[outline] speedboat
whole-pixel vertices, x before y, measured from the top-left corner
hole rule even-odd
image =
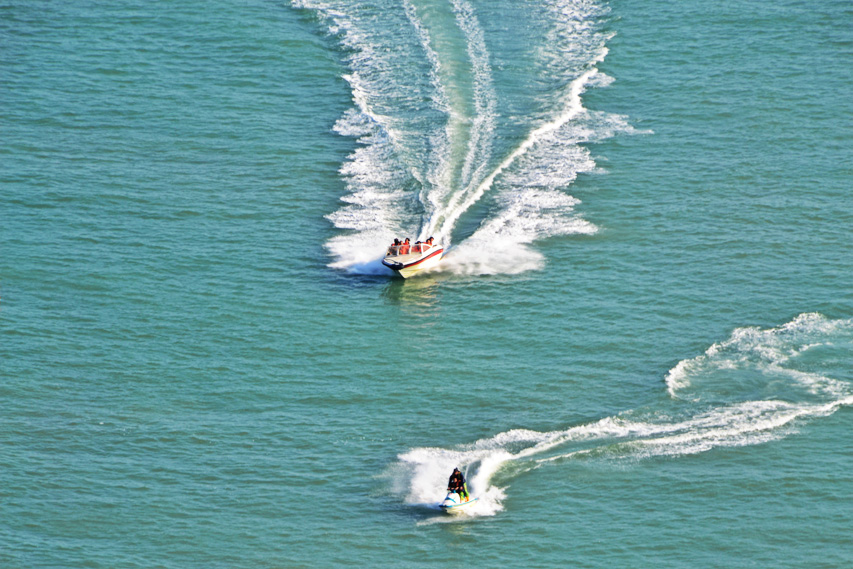
[[[457,514],[461,513],[474,503],[478,501],[479,498],[463,498],[460,494],[450,491],[438,507],[446,513],[451,514]]]
[[[421,271],[435,267],[441,261],[444,251],[442,245],[418,242],[412,245],[404,244],[391,246],[381,264],[391,269],[404,278],[408,278]]]

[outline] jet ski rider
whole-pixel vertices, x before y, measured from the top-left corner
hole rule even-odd
[[[448,492],[456,492],[462,498],[467,501],[469,499],[469,495],[464,477],[457,467],[454,469],[449,479],[448,486]]]

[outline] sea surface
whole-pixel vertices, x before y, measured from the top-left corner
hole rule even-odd
[[[11,0],[0,5],[0,568],[331,568],[336,567],[853,568],[853,7],[849,1],[549,0],[37,1]],[[391,239],[434,237],[449,249],[439,269],[408,280],[397,279],[378,263]],[[450,518],[436,509],[453,466],[461,467],[478,502],[466,515]]]

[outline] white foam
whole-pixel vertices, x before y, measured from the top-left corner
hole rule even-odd
[[[563,192],[576,178],[579,173],[592,171],[596,166],[588,150],[580,144],[630,130],[624,118],[616,115],[589,114],[583,108],[580,96],[588,83],[600,74],[592,68],[571,84],[568,106],[562,114],[535,129],[454,209],[448,212],[439,235],[447,235],[460,216],[482,197],[500,177],[501,181],[496,211],[485,219],[470,239],[471,247],[460,246],[456,259],[456,272],[473,273],[516,272],[542,268],[541,256],[526,245],[540,239],[562,235],[595,233],[599,229],[576,212],[576,207],[581,201]],[[500,243],[491,249],[489,267],[482,267],[482,261],[468,253],[480,253],[488,243]],[[517,265],[511,263],[521,259],[528,260]]]
[[[846,383],[825,377],[819,374],[800,371],[791,368],[789,364],[807,351],[826,344],[831,336],[842,333],[848,335],[853,331],[853,320],[830,320],[818,313],[803,313],[784,325],[764,330],[756,327],[747,327],[735,329],[726,341],[713,344],[700,356],[680,361],[667,374],[665,380],[671,398],[700,398],[697,394],[683,394],[692,385],[695,377],[703,378],[718,370],[753,370],[762,374],[787,376],[806,388],[812,395],[825,396],[836,399],[844,395],[848,388]]]
[[[553,120],[531,131],[527,138],[523,141],[501,162],[486,177],[460,204],[452,207],[445,219],[443,224],[437,233],[442,236],[448,234],[463,213],[479,200],[482,196],[492,185],[494,181],[503,171],[511,166],[517,159],[523,155],[542,137],[556,130],[565,124],[582,110],[580,99],[580,94],[586,81],[597,70],[590,70],[574,81],[572,90],[575,95],[565,111]]]
[[[480,241],[469,239],[452,249],[445,257],[437,268],[438,272],[448,273],[456,275],[482,275],[517,274],[527,271],[540,269],[544,266],[545,260],[543,255],[537,251],[512,239],[508,240],[497,239]]]
[[[450,235],[459,218],[499,182],[498,208],[469,239],[472,247],[461,244],[454,260],[455,272],[470,273],[515,272],[540,268],[543,264],[541,256],[528,246],[534,240],[560,235],[593,233],[598,229],[574,212],[578,200],[562,193],[581,172],[593,171],[595,165],[589,153],[580,143],[601,140],[620,132],[634,132],[623,116],[589,112],[583,107],[581,96],[587,87],[607,86],[613,80],[593,67],[608,54],[604,44],[612,35],[599,31],[601,19],[609,10],[592,1],[561,0],[543,3],[549,13],[545,47],[541,52],[543,75],[571,78],[562,92],[557,95],[556,112],[533,128],[523,140],[476,185],[461,192],[447,206],[441,226],[435,232],[442,236]],[[484,266],[481,260],[464,254],[467,250],[480,252],[483,243],[498,242],[492,253],[497,257]],[[524,259],[519,265],[512,263]]]
[[[471,496],[479,498],[478,502],[467,508],[465,513],[470,516],[493,515],[502,509],[501,501],[505,495],[503,489],[490,485],[492,476],[503,463],[512,457],[508,453],[501,451],[457,451],[434,448],[422,448],[413,450],[399,456],[399,462],[392,471],[392,487],[402,496],[406,504],[430,508],[434,508],[445,497],[447,481],[454,467],[459,467],[465,474]]]

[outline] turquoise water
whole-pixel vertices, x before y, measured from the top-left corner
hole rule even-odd
[[[853,12],[847,2],[800,3],[409,0],[260,2],[239,3],[11,2],[0,8],[0,562],[2,567],[616,567],[849,567],[853,562],[853,440],[850,435],[853,394],[853,200],[849,199],[853,129]],[[440,270],[405,281],[393,278],[377,263],[390,238],[434,235],[450,248]],[[480,504],[467,515],[450,519],[434,509],[450,471],[462,467]]]

